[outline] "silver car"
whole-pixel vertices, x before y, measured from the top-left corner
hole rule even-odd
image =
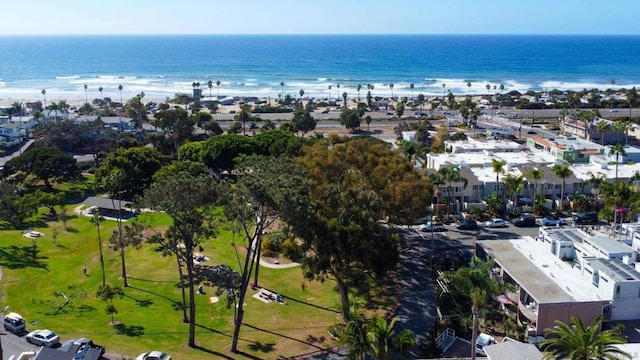
[[[45,329],[40,330],[36,330],[32,331],[26,335],[26,341],[35,345],[47,347],[51,347],[59,343],[59,336],[51,330]]]

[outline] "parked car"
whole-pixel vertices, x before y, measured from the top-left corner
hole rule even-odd
[[[163,352],[157,351],[150,351],[152,352],[140,354],[136,359],[137,360],[171,360],[171,356]]]
[[[528,132],[527,130],[527,134],[537,134],[537,132],[533,130],[529,130]]]
[[[26,341],[35,345],[47,347],[51,347],[59,343],[59,336],[54,332],[50,330],[46,329],[36,330],[29,332],[26,336]]]
[[[11,312],[5,315],[4,322],[4,329],[13,333],[18,334],[25,331],[26,327],[25,322],[23,318],[19,313]]]
[[[484,347],[492,344],[496,344],[495,338],[485,333],[480,333],[482,334],[479,334],[476,340],[476,347],[475,351],[476,355],[486,356],[486,354],[484,350]]]
[[[590,211],[592,212],[581,212],[573,215],[572,217],[574,222],[581,225],[584,224],[594,224],[598,223],[598,212]]]
[[[555,216],[548,216],[541,219],[540,222],[543,226],[548,226],[567,225],[567,222],[563,219],[559,217]]]
[[[519,227],[534,226],[536,223],[535,217],[532,215],[522,215],[511,220],[512,224]]]
[[[500,228],[507,227],[507,226],[506,222],[502,219],[498,218],[488,220],[485,224],[485,226],[489,228]]]
[[[446,228],[444,224],[439,222],[427,222],[427,223],[420,225],[420,230],[424,232],[431,231],[446,231]]]
[[[619,111],[619,109],[613,109],[609,110],[611,113],[618,113]]]
[[[474,255],[473,251],[467,248],[461,248],[457,250],[457,255],[460,260],[466,264],[468,264],[471,262],[472,258]]]
[[[469,230],[476,229],[478,226],[476,221],[474,220],[470,220],[466,219],[460,221],[455,225],[457,229],[462,230]]]

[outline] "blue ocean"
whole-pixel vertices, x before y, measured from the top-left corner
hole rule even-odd
[[[372,96],[409,96],[414,95],[437,96],[449,91],[455,94],[481,94],[498,91],[502,84],[505,91],[550,90],[572,90],[640,87],[640,36],[547,36],[445,35],[252,35],[133,36],[28,36],[0,37],[0,99],[42,100],[41,90],[46,89],[47,99],[85,100],[99,97],[98,88],[103,87],[102,95],[119,100],[119,85],[123,86],[122,95],[125,99],[143,92],[147,98],[164,99],[178,93],[191,93],[193,82],[199,82],[205,96],[232,96],[245,95],[276,98],[285,94],[296,95],[303,89],[305,97],[341,97],[344,91],[351,97],[358,97],[357,84],[361,85],[360,97],[366,96],[368,83],[373,86]],[[208,80],[213,82],[213,87],[207,87]]]

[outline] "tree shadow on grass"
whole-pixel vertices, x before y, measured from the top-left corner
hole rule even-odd
[[[247,323],[243,323],[243,325],[249,328],[259,331],[278,336],[282,338],[284,338],[312,347],[318,350],[324,350],[324,348],[319,346],[315,344],[315,340],[314,342],[306,341],[310,339],[304,340],[298,339],[269,330],[263,329],[253,325]]]
[[[273,343],[268,343],[264,344],[259,341],[257,341],[253,343],[248,345],[249,349],[253,351],[265,353],[270,353],[274,351],[275,351],[275,344]]]
[[[155,302],[151,299],[140,299],[133,297],[129,295],[125,295],[123,296],[131,299],[135,301],[137,306],[143,307],[147,307],[153,304]]]
[[[276,293],[280,294],[282,297],[288,301],[292,301],[300,304],[309,306],[322,310],[328,311],[334,313],[339,313],[341,312],[337,309],[333,309],[325,307],[324,307],[314,304],[298,299],[294,298],[282,293],[277,292],[277,291],[266,288],[263,289],[270,291],[275,294]]]
[[[130,325],[128,326],[122,323],[121,323],[114,325],[115,331],[116,329],[116,334],[121,335],[125,335],[131,337],[138,337],[144,335],[144,327],[135,325]]]
[[[208,349],[207,349],[197,345],[193,347],[193,349],[210,354],[218,358],[220,358],[228,360],[233,360],[235,359],[231,357],[221,353]]]
[[[40,251],[35,243],[31,245],[21,246],[12,245],[12,246],[0,248],[0,266],[12,269],[17,269],[30,267],[41,268],[48,271],[47,264],[41,260],[48,259],[48,257],[39,255]]]
[[[166,296],[158,293],[151,292],[151,291],[135,287],[130,285],[128,288],[129,289],[140,291],[149,294],[162,298],[170,302],[175,310],[182,310],[182,305],[181,301],[177,301]],[[137,302],[139,302],[140,301],[136,299],[129,295],[127,296],[133,299]],[[152,302],[154,301],[150,299],[148,300],[143,300],[141,301],[147,302],[151,301]],[[144,306],[139,303],[138,305],[142,306]]]

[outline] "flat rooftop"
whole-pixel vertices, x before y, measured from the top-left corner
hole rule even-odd
[[[454,141],[445,141],[445,146],[452,148],[452,153],[457,153],[480,152],[484,151],[507,152],[519,151],[527,147],[510,140],[490,140],[488,139],[484,141],[476,140],[468,137],[466,140]]]
[[[454,165],[459,165],[463,164],[472,168],[488,168],[491,170],[492,159],[503,160],[511,167],[515,167],[524,165],[533,166],[542,166],[555,164],[560,162],[556,157],[545,152],[534,150],[526,150],[528,151],[510,152],[495,152],[487,153],[483,152],[461,153],[451,153],[435,154],[431,153],[427,154],[427,162],[432,164],[430,167],[437,170],[442,167],[446,167]]]
[[[611,300],[613,295],[593,286],[591,280],[581,276],[580,269],[562,261],[551,254],[549,244],[543,241],[538,241],[530,237],[525,237],[521,239],[507,240],[494,240],[478,241],[478,243],[517,283],[539,303],[551,303],[589,301]]]
[[[556,239],[562,241],[571,241],[581,248],[585,248],[596,257],[603,258],[609,258],[609,254],[632,254],[632,248],[625,244],[612,238],[594,233],[597,235],[590,235],[572,227],[558,228],[549,227],[547,228],[542,228],[541,232],[553,239]]]

